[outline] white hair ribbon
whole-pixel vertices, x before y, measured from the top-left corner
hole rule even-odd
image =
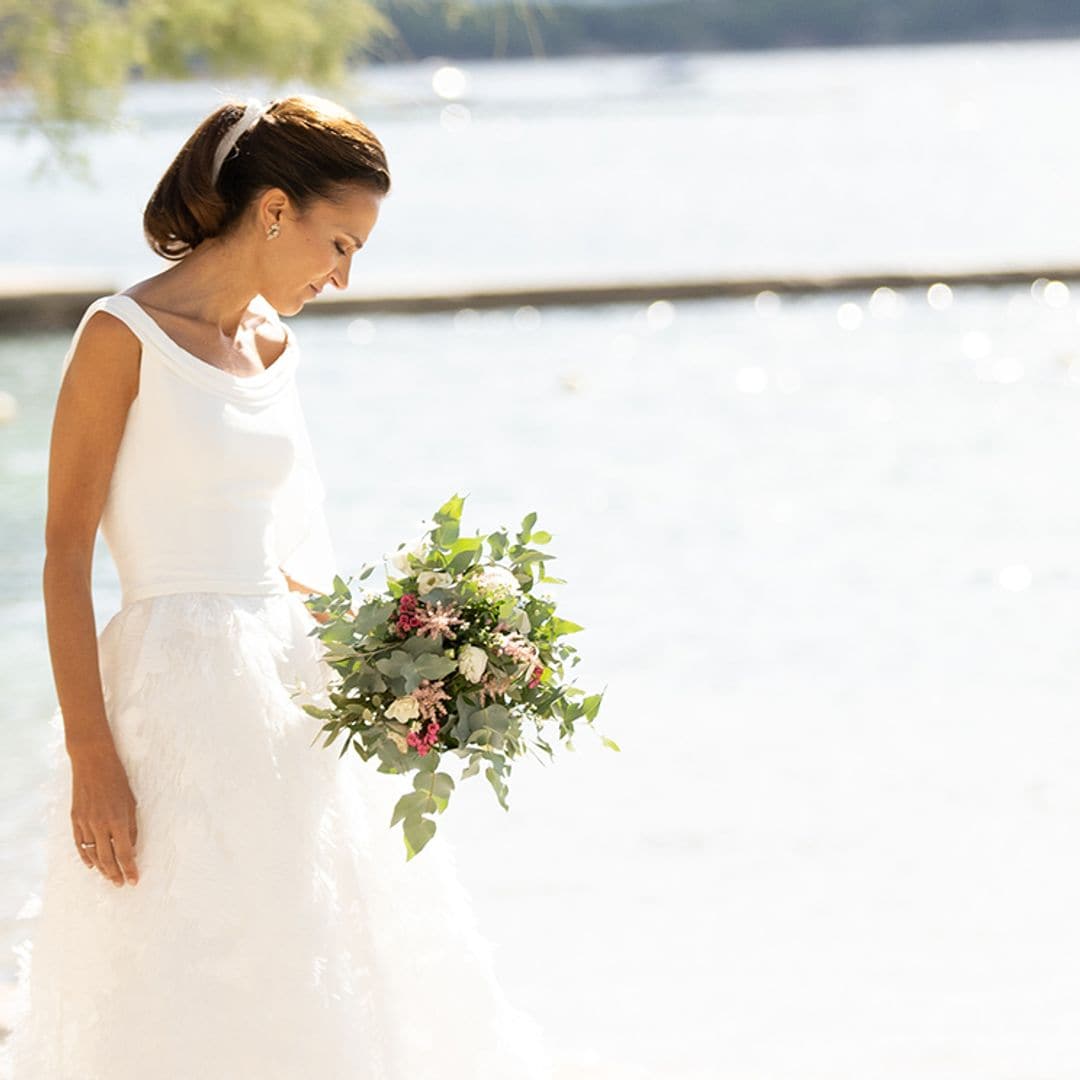
[[[215,185],[224,160],[235,145],[241,135],[251,127],[263,114],[267,106],[260,99],[253,97],[248,97],[244,111],[240,118],[231,126],[222,139],[215,152],[212,167],[211,182]]]

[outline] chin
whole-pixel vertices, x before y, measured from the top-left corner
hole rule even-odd
[[[291,299],[287,302],[283,303],[270,301],[271,305],[278,314],[284,316],[292,315],[302,310],[306,301],[305,296],[298,299]]]

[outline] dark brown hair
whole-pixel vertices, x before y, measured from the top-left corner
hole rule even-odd
[[[227,102],[208,115],[188,139],[164,173],[143,212],[143,228],[146,239],[155,252],[168,260],[180,260],[205,239],[226,234],[240,219],[252,200],[269,187],[281,187],[302,215],[318,199],[337,201],[351,186],[362,185],[382,195],[390,190],[390,177],[384,148],[372,131],[344,107],[316,95],[301,94],[273,100],[256,123],[243,132],[223,162],[215,184],[211,179],[213,158],[220,141],[245,110],[245,103]]]

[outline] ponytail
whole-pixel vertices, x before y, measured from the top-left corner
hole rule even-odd
[[[189,137],[159,181],[143,212],[143,233],[152,249],[167,260],[180,260],[206,239],[227,234],[239,221],[258,193],[272,187],[282,188],[302,215],[318,198],[335,200],[351,185],[362,185],[383,196],[390,190],[390,175],[384,148],[372,131],[342,106],[315,95],[301,94],[275,100],[260,109],[256,100],[226,103],[209,114]]]

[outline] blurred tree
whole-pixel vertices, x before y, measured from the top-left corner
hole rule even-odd
[[[44,134],[56,156],[73,168],[84,169],[82,155],[71,151],[75,136],[84,128],[115,125],[119,103],[129,78],[168,79],[257,76],[281,83],[294,79],[347,103],[354,96],[348,86],[348,72],[363,62],[435,56],[469,58],[676,52],[1069,36],[1080,34],[1079,0],[889,0],[533,0],[0,0],[0,110],[26,130]],[[546,16],[542,41],[537,16]]]
[[[75,145],[79,133],[113,126],[129,79],[180,80],[192,77],[267,77],[276,87],[296,79],[329,96],[347,92],[349,69],[390,46],[409,53],[384,5],[375,0],[0,0],[0,100],[17,124],[16,135],[44,134],[55,162],[86,176],[86,155]],[[538,0],[496,0],[484,6],[491,12],[496,56],[511,14],[519,15],[536,50],[541,42],[529,6]],[[471,10],[473,0],[392,0],[404,12],[425,13],[453,26]],[[50,164],[48,155],[38,163],[38,172]]]

